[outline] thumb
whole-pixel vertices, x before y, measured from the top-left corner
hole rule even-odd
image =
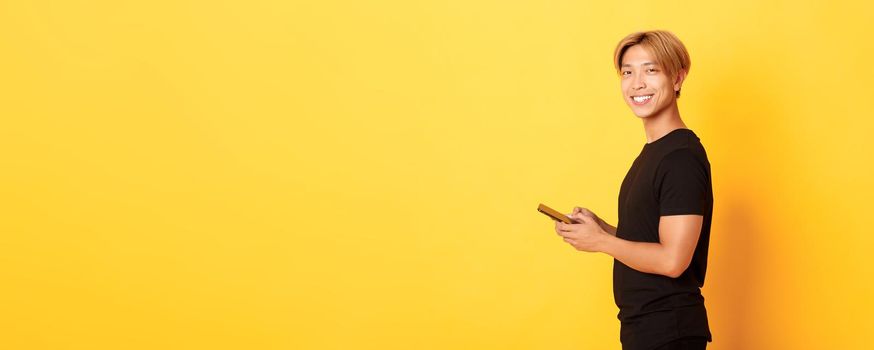
[[[575,212],[571,217],[579,222],[586,222],[590,219],[584,215],[580,212]]]

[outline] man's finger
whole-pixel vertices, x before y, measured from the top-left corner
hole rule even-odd
[[[587,223],[592,223],[596,222],[594,217],[581,213],[577,216]]]
[[[586,216],[581,213],[575,213],[572,217],[573,219],[579,223],[585,223],[586,221],[585,222]]]
[[[573,230],[573,229],[570,225],[561,223],[558,227],[558,230],[564,232],[569,232]]]

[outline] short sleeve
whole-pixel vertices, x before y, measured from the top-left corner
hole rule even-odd
[[[705,159],[701,159],[694,154],[691,149],[683,148],[672,152],[665,156],[659,164],[656,176],[660,216],[691,214],[706,215],[708,193],[710,189],[709,174]]]

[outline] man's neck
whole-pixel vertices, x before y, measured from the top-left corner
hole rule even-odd
[[[687,128],[680,117],[678,108],[676,102],[673,105],[656,115],[645,118],[642,119],[644,126],[647,142],[650,143],[662,137],[672,131],[681,128]]]

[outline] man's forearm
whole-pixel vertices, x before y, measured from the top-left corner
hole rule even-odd
[[[606,233],[616,236],[616,232],[617,228],[607,223],[603,220],[597,217],[599,225]]]
[[[629,267],[642,272],[657,274],[673,277],[672,272],[671,260],[665,247],[659,243],[641,242],[630,241],[619,238],[614,235],[605,235],[603,241],[599,250],[613,257]]]

